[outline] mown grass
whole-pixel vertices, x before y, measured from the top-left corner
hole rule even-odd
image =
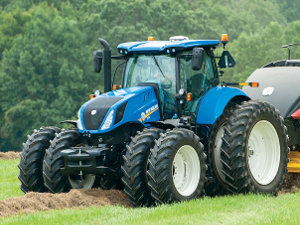
[[[278,197],[274,197],[258,195],[247,195],[229,196],[214,198],[205,198],[183,203],[170,205],[166,205],[150,208],[139,208],[109,207],[94,207],[75,209],[54,210],[43,212],[38,212],[31,214],[25,214],[12,217],[4,217],[0,218],[0,224],[106,224],[186,224],[290,224],[300,224],[300,192],[293,194],[285,194]],[[17,164],[17,160],[9,160],[11,164]],[[22,192],[16,191],[17,196]],[[18,183],[14,181],[12,186]],[[10,168],[17,170],[14,166]],[[15,186],[18,188],[19,184]]]
[[[165,205],[154,208],[141,208],[131,209],[120,207],[93,207],[82,209],[74,209],[54,210],[46,212],[37,212],[33,214],[10,217],[0,219],[0,224],[173,224],[265,224],[299,224],[300,218],[300,193],[295,194],[287,194],[276,197],[269,197],[257,195],[233,196],[229,196],[218,198],[207,198],[171,205]]]
[[[19,162],[19,158],[14,160],[0,160],[0,200],[11,197],[19,196],[23,195],[23,193],[20,189],[20,183],[18,179],[19,171],[18,167],[17,166]]]

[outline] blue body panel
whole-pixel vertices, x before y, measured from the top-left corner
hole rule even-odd
[[[78,129],[80,133],[86,133],[97,134],[106,133],[126,123],[131,122],[137,122],[143,125],[145,122],[158,121],[160,120],[160,116],[158,104],[153,87],[147,87],[133,87],[111,91],[103,94],[95,98],[109,98],[115,96],[124,97],[119,101],[117,102],[109,109],[98,130],[86,130],[84,126],[83,113],[84,109],[93,99],[85,103],[81,108],[79,117],[81,121],[83,126],[83,130]],[[115,124],[114,125],[114,121],[111,126],[107,129],[101,130],[102,125],[111,111],[114,110],[113,121],[115,120],[116,112],[117,108],[121,105],[127,101],[128,102],[124,112],[123,117],[121,121]]]
[[[152,41],[136,42],[132,42],[119,44],[117,48],[120,50],[125,50],[129,52],[161,52],[165,50],[165,49],[174,48],[189,48],[205,46],[215,46],[219,44],[221,42],[218,40],[183,40],[181,41]]]
[[[249,99],[249,97],[241,90],[237,88],[225,87],[219,87],[219,86],[211,89],[204,95],[202,100],[200,103],[197,114],[196,123],[199,124],[205,124],[210,125],[214,123],[217,119],[223,112],[226,106],[229,102],[232,99],[237,96],[243,96],[247,99]]]

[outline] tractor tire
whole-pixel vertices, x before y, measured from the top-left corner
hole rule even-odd
[[[168,130],[166,133],[162,133],[160,138],[156,141],[149,158],[149,168],[147,173],[148,177],[148,184],[151,190],[151,194],[158,204],[165,203],[169,203],[189,200],[200,197],[204,191],[204,182],[206,182],[205,173],[206,175],[207,165],[205,164],[206,156],[203,151],[204,147],[199,138],[193,131],[181,128],[176,128],[172,130]]]
[[[147,172],[148,160],[150,153],[150,149],[154,147],[155,142],[154,141],[159,138],[163,130],[154,128],[150,129],[145,129],[142,131],[138,131],[137,135],[131,138],[131,142],[126,147],[126,153],[127,154],[123,155],[124,162],[121,168],[123,173],[122,181],[124,185],[124,191],[129,197],[130,202],[135,206],[150,206],[154,204],[154,200],[151,195],[151,192],[148,186]]]
[[[287,173],[288,151],[286,129],[283,123],[283,119],[278,110],[267,102],[257,101],[247,101],[238,106],[232,115],[224,129],[224,133],[221,156],[223,167],[223,171],[227,185],[232,193],[262,193],[276,195],[281,188]]]
[[[30,191],[39,192],[44,192],[48,190],[45,188],[42,173],[42,167],[45,151],[50,145],[50,141],[54,138],[55,134],[60,132],[60,129],[56,127],[43,127],[38,130],[34,130],[34,133],[29,136],[27,141],[23,145],[23,149],[20,155],[20,162],[18,166],[20,173],[18,177],[21,183],[21,190],[25,193]]]
[[[60,169],[64,167],[64,160],[60,153],[62,149],[63,150],[68,148],[77,146],[81,144],[79,132],[75,129],[68,130],[64,130],[60,133],[56,135],[50,146],[46,151],[43,167],[43,171],[44,183],[48,190],[53,193],[67,192],[72,188],[76,189],[83,188],[89,189],[93,187],[97,176],[90,174],[84,176],[84,179],[80,180],[77,175],[72,175],[67,177],[62,174]]]
[[[208,166],[208,170],[207,174],[210,176],[210,180],[205,183],[205,194],[212,197],[218,195],[223,195],[228,194],[227,187],[225,180],[225,176],[222,172],[223,167],[221,161],[221,153],[222,139],[224,135],[224,128],[229,118],[233,113],[238,104],[230,103],[225,109],[223,113],[216,121],[211,127],[208,139],[208,145],[207,152],[208,160],[207,158]]]

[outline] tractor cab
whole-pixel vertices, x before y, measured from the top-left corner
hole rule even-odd
[[[123,77],[122,88],[151,84],[157,89],[160,96],[162,112],[162,116],[161,120],[168,119],[177,118],[182,115],[193,115],[196,111],[201,96],[211,88],[218,85],[219,81],[217,68],[214,55],[212,50],[220,43],[218,40],[190,40],[186,37],[171,37],[169,41],[154,41],[152,37],[147,41],[143,42],[133,42],[120,44],[118,47],[119,53],[123,56],[126,61]]]

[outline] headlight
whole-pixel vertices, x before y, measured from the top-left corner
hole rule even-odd
[[[77,121],[77,127],[79,130],[83,130],[83,126],[81,121],[79,118]]]
[[[114,111],[113,109],[108,115],[105,121],[104,122],[104,123],[101,128],[101,130],[106,130],[106,129],[110,128],[111,125],[113,121],[113,117]]]
[[[79,130],[83,130],[82,120],[81,122],[80,117],[80,110],[81,110],[80,108],[77,114],[78,118],[77,123],[77,127]]]

